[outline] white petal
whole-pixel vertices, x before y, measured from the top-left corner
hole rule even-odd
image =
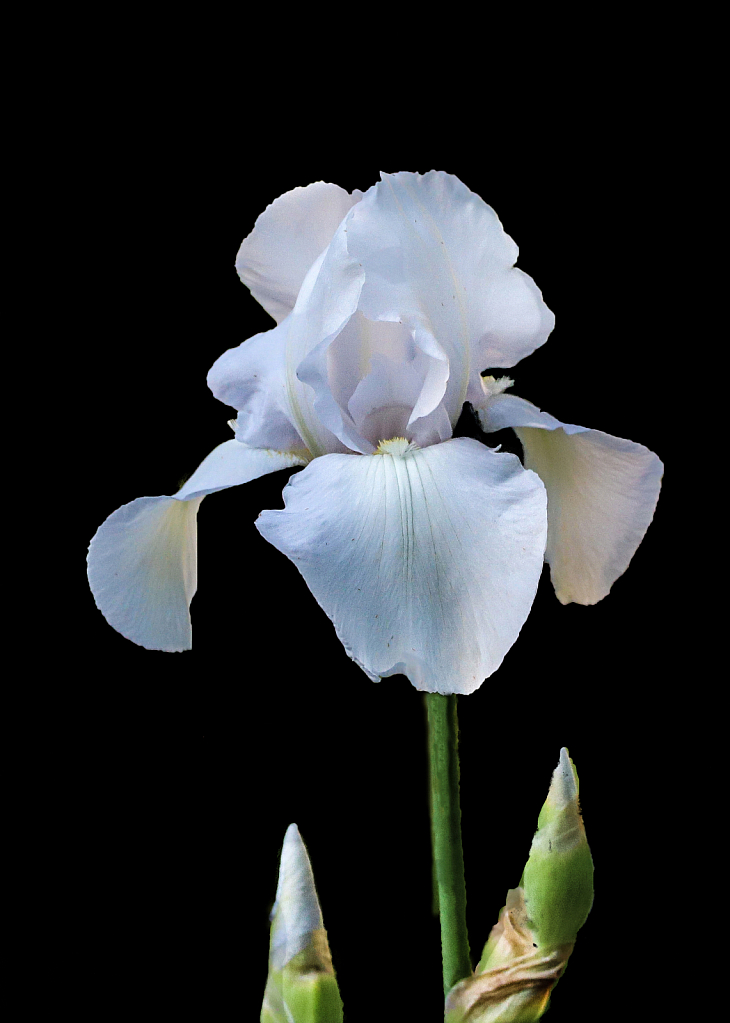
[[[299,452],[279,452],[250,449],[232,439],[214,449],[175,496],[141,497],[119,508],[104,521],[90,543],[87,561],[89,582],[97,606],[112,627],[129,639],[147,649],[181,651],[191,648],[191,627],[189,606],[197,586],[197,511],[204,495],[232,486],[239,485],[281,468],[306,464],[307,456]]]
[[[174,496],[178,501],[188,501],[230,487],[244,484],[265,475],[285,468],[306,465],[311,457],[304,449],[280,450],[252,448],[233,439],[219,445],[207,456],[181,488]]]
[[[345,405],[339,404],[336,395],[342,389],[344,380],[352,378],[345,388],[351,388],[367,370],[361,367],[361,323],[352,334],[351,325],[356,318],[357,305],[364,277],[362,270],[348,254],[346,248],[346,230],[349,214],[337,230],[326,252],[315,262],[301,288],[292,317],[287,339],[286,380],[288,401],[294,413],[294,421],[309,450],[316,455],[346,450],[370,452],[374,446],[360,436]],[[333,368],[329,347],[342,333],[344,343],[334,361],[343,364]]]
[[[106,519],[91,541],[88,557],[88,578],[97,606],[111,626],[128,639],[148,649],[182,651],[191,647],[191,630],[189,606],[197,586],[197,511],[202,498],[183,503],[170,497],[143,497],[119,508]]]
[[[658,456],[642,445],[580,426],[562,423],[528,402],[513,395],[500,394],[487,400],[479,415],[483,428],[488,432],[514,427],[524,448],[526,466],[539,474],[548,491],[548,536],[546,553],[556,594],[562,603],[594,604],[606,596],[615,580],[626,570],[652,519],[659,495],[663,466]]]
[[[428,415],[413,420],[413,410],[423,392],[425,372],[428,368],[423,353],[416,352],[412,359],[399,361],[389,355],[372,352],[368,374],[361,379],[347,403],[347,407],[361,435],[371,441],[375,450],[382,438],[406,437],[421,447],[449,439],[452,433],[452,428],[443,404],[439,403]]]
[[[482,384],[484,392],[477,406],[478,414],[483,431],[490,433],[506,428],[531,427],[547,430],[554,430],[566,426],[547,413],[543,412],[531,403],[512,394],[497,393],[493,394],[489,383]],[[583,427],[567,426],[566,429],[573,431],[582,431]]]
[[[443,377],[440,395],[435,387],[416,413],[426,416],[442,398],[453,425],[457,420],[470,387],[478,386],[480,372],[489,366],[512,366],[545,341],[555,322],[532,279],[513,266],[519,251],[491,208],[453,175],[432,171],[424,175],[411,173],[381,174],[381,182],[367,192],[348,218],[347,235],[348,252],[362,265],[366,276],[358,308],[369,319],[397,320],[432,337],[448,356],[448,384]]]
[[[399,673],[406,674],[417,689],[443,693],[472,693],[500,664],[529,613],[539,581],[546,537],[546,494],[536,474],[523,470],[516,456],[495,452],[474,440],[460,437],[422,449],[405,449],[405,442],[389,442],[375,455],[327,455],[314,460],[284,488],[285,510],[262,512],[256,523],[263,536],[292,560],[332,622],[346,650],[373,680]]]
[[[257,219],[253,230],[242,243],[236,258],[236,267],[242,281],[249,287],[254,298],[280,323],[293,309],[301,285],[312,264],[329,243],[337,227],[352,206],[359,201],[362,194],[358,189],[351,195],[337,185],[321,181],[283,193]]]
[[[364,435],[355,422],[349,403],[362,380],[371,372],[372,357],[377,354],[408,362],[419,377],[404,435],[411,440],[435,442],[443,438],[442,422],[447,419],[452,429],[471,390],[479,387],[479,371],[490,365],[512,365],[546,340],[554,321],[532,280],[512,266],[518,252],[491,209],[453,176],[434,171],[425,175],[411,174],[381,175],[382,181],[367,192],[339,225],[326,252],[310,269],[297,298],[287,342],[287,387],[297,429],[314,455],[346,449],[370,454],[385,437],[371,435],[378,423],[391,424],[390,382],[380,373],[376,381],[384,386],[380,404],[374,386],[368,389],[368,403],[375,404]],[[391,341],[393,352],[383,351],[382,340]],[[432,417],[422,428],[417,421]]]
[[[253,447],[286,450],[305,446],[294,425],[294,416],[289,401],[286,386],[286,342],[291,318],[287,317],[278,327],[251,337],[235,348],[230,349],[217,359],[208,374],[207,383],[216,398],[239,411],[236,427],[236,440]]]
[[[296,824],[291,824],[287,830],[282,850],[276,900],[271,916],[273,923],[270,948],[270,964],[275,969],[282,969],[293,957],[311,945],[315,932],[324,927],[310,860]]]
[[[294,312],[287,344],[290,404],[297,410],[296,425],[311,450],[319,454],[348,450],[373,454],[381,440],[395,435],[391,431],[377,434],[376,425],[392,422],[392,392],[405,390],[402,377],[408,377],[409,404],[400,410],[406,437],[414,441],[432,443],[451,436],[451,425],[443,408],[438,407],[450,372],[446,354],[427,329],[418,324],[411,329],[399,322],[367,319],[357,307],[364,276],[362,266],[346,252],[349,215],[338,229],[326,253],[302,287]],[[373,415],[356,425],[354,417],[362,412],[360,397],[350,406],[360,385],[364,386]],[[393,371],[384,375],[382,358],[388,358]]]

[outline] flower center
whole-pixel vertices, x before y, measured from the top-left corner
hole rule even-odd
[[[379,444],[375,454],[387,454],[400,456],[405,455],[407,451],[417,446],[403,437],[394,437],[387,440],[382,440]]]

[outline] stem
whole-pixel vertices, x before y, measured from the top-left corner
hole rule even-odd
[[[456,696],[427,693],[425,697],[428,725],[431,825],[434,873],[437,890],[441,932],[444,995],[458,982],[472,974],[465,910],[466,902],[459,794],[458,731]]]

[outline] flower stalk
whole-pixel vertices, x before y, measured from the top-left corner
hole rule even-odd
[[[427,693],[425,699],[427,711],[431,825],[434,880],[441,930],[444,995],[448,993],[457,982],[472,974],[472,969],[465,914],[466,900],[459,792],[458,730],[456,696]]]

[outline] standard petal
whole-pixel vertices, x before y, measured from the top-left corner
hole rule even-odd
[[[494,212],[452,175],[432,171],[428,174],[385,174],[344,217],[324,254],[312,265],[298,296],[287,341],[287,390],[296,428],[313,454],[335,453],[343,448],[369,455],[386,436],[373,434],[403,415],[404,408],[393,409],[394,380],[372,361],[379,354],[408,365],[408,372],[417,382],[402,435],[420,445],[435,443],[450,435],[466,400],[479,385],[479,373],[487,366],[512,365],[545,341],[554,320],[532,280],[513,266],[518,249],[503,230]],[[372,410],[357,424],[352,410],[367,401]],[[350,406],[358,386],[370,376],[365,392]],[[392,344],[392,351],[383,351],[384,340]]]
[[[119,508],[106,519],[91,541],[87,558],[89,583],[97,606],[112,627],[128,639],[148,649],[181,651],[191,648],[191,626],[189,606],[197,586],[197,511],[203,497],[218,490],[241,484],[282,468],[306,464],[307,456],[300,452],[279,452],[250,449],[232,439],[214,449],[176,495],[139,498]]]
[[[508,427],[514,428],[523,446],[526,466],[539,474],[548,492],[548,536],[545,556],[550,565],[551,577],[558,599],[563,603],[594,604],[606,596],[615,580],[626,570],[652,519],[658,499],[664,466],[656,454],[640,444],[576,425],[562,423],[525,400],[513,395],[499,394],[487,399],[479,414],[483,430],[491,432]]]
[[[423,376],[419,369],[417,357],[410,361],[399,362],[388,356],[374,352],[371,357],[369,373],[360,381],[347,405],[361,435],[373,442],[373,449],[377,448],[380,439],[407,437],[421,448],[450,438],[452,433],[451,425],[443,405],[439,404],[429,415],[416,419],[410,431],[409,424],[413,408],[422,392]]]
[[[293,423],[294,417],[290,404],[286,387],[286,344],[291,318],[287,317],[279,326],[251,337],[235,348],[229,349],[218,358],[208,373],[207,383],[216,398],[239,411],[236,428],[236,440],[252,447],[285,450],[305,446]]]
[[[349,336],[348,326],[356,319],[357,305],[364,277],[362,270],[348,254],[346,247],[346,229],[351,212],[338,228],[327,250],[314,263],[302,285],[291,318],[286,347],[286,378],[287,398],[298,432],[314,455],[350,450],[368,453],[375,448],[360,436],[344,403],[362,374],[359,329]],[[341,334],[345,343],[333,360],[328,348]]]
[[[326,455],[313,461],[284,488],[285,509],[264,511],[255,523],[264,537],[292,560],[334,625],[347,652],[373,680],[399,673],[406,674],[417,689],[445,694],[473,692],[498,667],[517,636],[529,612],[540,577],[546,534],[546,493],[537,475],[524,470],[514,455],[495,452],[471,438],[457,438],[419,450],[402,441],[389,441],[376,455]]]
[[[429,334],[446,354],[448,371],[445,375],[433,366],[440,382],[440,391],[431,382],[413,416],[427,415],[442,399],[454,425],[470,392],[479,382],[479,373],[489,366],[512,366],[545,342],[555,322],[533,280],[514,266],[519,251],[492,209],[455,176],[433,170],[425,175],[411,173],[381,174],[381,182],[369,190],[347,220],[347,251],[362,265],[365,275],[359,309],[372,320],[400,320],[425,339]]]
[[[243,240],[236,258],[236,268],[242,281],[248,286],[254,297],[279,324],[293,309],[301,285],[309,269],[323,250],[328,246],[337,227],[353,205],[359,201],[362,193],[356,189],[351,195],[337,185],[320,181],[285,193],[268,206],[257,219],[253,231]]]

